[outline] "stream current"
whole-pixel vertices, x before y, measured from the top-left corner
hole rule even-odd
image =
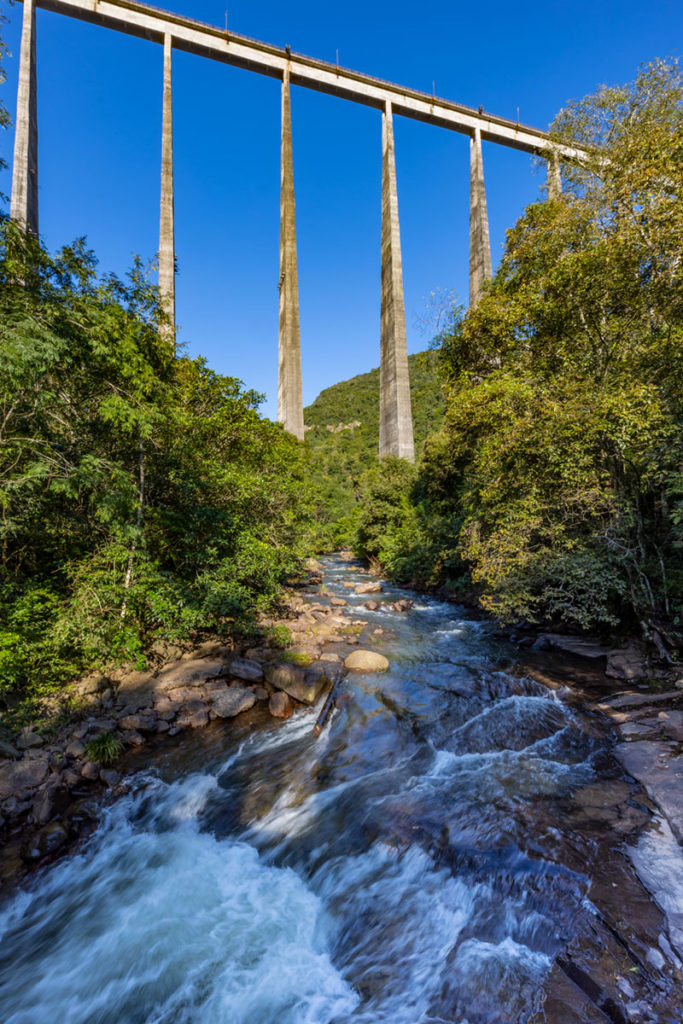
[[[73,854],[45,869],[0,904],[0,1017],[5,1024],[392,1024],[520,1024],[534,1020],[555,956],[578,934],[590,934],[596,914],[588,894],[594,841],[564,822],[569,794],[595,780],[609,758],[606,738],[561,694],[504,664],[485,626],[451,605],[419,597],[410,613],[372,612],[342,583],[359,579],[355,569],[328,558],[325,586],[351,603],[353,614],[389,631],[380,646],[392,663],[387,674],[347,676],[339,705],[321,736],[313,737],[314,714],[299,713],[285,723],[262,717],[167,744],[155,767],[132,777],[131,792],[106,808],[97,831]]]

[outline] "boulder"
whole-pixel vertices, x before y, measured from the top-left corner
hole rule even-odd
[[[100,693],[108,689],[111,685],[111,680],[106,676],[100,673],[93,673],[74,684],[73,689],[77,695],[83,696]]]
[[[46,759],[41,758],[31,760],[25,759],[19,762],[7,764],[0,768],[0,799],[7,799],[29,789],[33,789],[39,786],[46,778],[48,774],[48,763]]]
[[[45,742],[42,736],[28,728],[23,730],[17,742],[17,747],[22,750],[26,750],[43,746]]]
[[[343,607],[348,606],[348,601],[342,598],[336,597],[332,597],[330,604],[335,607]]]
[[[21,756],[18,750],[8,742],[0,740],[0,757],[12,759],[17,759]]]
[[[264,701],[269,699],[269,695],[268,691],[265,687],[261,685],[257,685],[253,691],[255,697],[257,701]]]
[[[610,651],[607,657],[607,663],[605,671],[606,675],[630,682],[638,682],[648,678],[648,667],[642,649],[636,645],[631,645],[623,649]]]
[[[52,815],[56,796],[58,790],[57,786],[46,785],[40,788],[33,803],[31,811],[35,823],[42,825],[46,824]]]
[[[389,669],[389,662],[387,658],[377,652],[363,649],[359,649],[348,655],[344,663],[346,668],[350,671],[368,673],[383,672]]]
[[[285,719],[291,717],[293,710],[291,701],[289,695],[283,691],[277,691],[271,695],[269,702],[269,711],[272,716]]]
[[[262,664],[254,659],[239,657],[234,657],[230,663],[230,674],[234,677],[249,682],[261,682],[264,677]]]
[[[323,666],[316,666],[306,669],[290,663],[275,663],[264,668],[267,681],[274,687],[287,693],[296,700],[312,706],[330,681]]]
[[[157,723],[156,729],[157,733],[164,733],[169,731],[170,727],[169,722],[161,718]]]
[[[374,600],[369,601],[365,602],[364,606],[367,610],[372,611],[377,611],[380,607],[380,603]]]
[[[251,708],[256,702],[256,695],[251,691],[241,687],[233,687],[215,698],[213,702],[212,710],[215,715],[222,718],[231,718]]]
[[[144,745],[145,741],[144,737],[140,733],[135,730],[126,730],[122,732],[121,737],[125,744],[132,747],[140,746]]]
[[[365,594],[378,593],[382,592],[382,584],[378,582],[368,582],[355,585],[354,592],[357,594]]]
[[[402,599],[392,604],[392,609],[397,612],[407,612],[412,608],[414,604],[413,600],[406,599]]]
[[[108,787],[114,787],[119,784],[121,777],[120,773],[114,770],[104,769],[100,771],[99,779]]]

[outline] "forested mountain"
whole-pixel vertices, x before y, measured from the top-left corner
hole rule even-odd
[[[314,479],[320,490],[324,507],[322,516],[325,522],[336,523],[343,519],[340,538],[346,527],[346,518],[354,511],[362,474],[377,462],[379,439],[379,367],[369,372],[339,383],[324,390],[304,412],[307,441],[312,451],[311,466]],[[408,356],[416,452],[420,453],[428,433],[439,428],[445,411],[445,398],[442,383],[437,371],[438,356],[434,350]]]

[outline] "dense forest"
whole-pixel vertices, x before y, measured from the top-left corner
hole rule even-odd
[[[566,628],[641,632],[667,659],[680,643],[683,588],[683,88],[677,62],[657,62],[643,69],[632,85],[606,88],[560,112],[551,129],[557,143],[578,144],[589,154],[583,163],[563,164],[563,196],[530,205],[509,233],[503,259],[484,299],[466,315],[455,315],[441,339],[440,362],[448,396],[444,429],[429,438],[417,469],[399,463],[370,472],[364,480],[364,503],[355,540],[357,552],[377,560],[392,577],[429,586],[446,585],[453,594],[475,594],[484,607],[503,619],[550,623]]]
[[[418,463],[377,459],[378,370],[326,390],[306,411],[307,437],[303,444],[257,414],[260,396],[197,360],[173,356],[155,290],[136,263],[127,281],[97,275],[96,260],[82,240],[53,255],[5,221],[0,238],[0,695],[37,697],[91,668],[118,661],[142,665],[155,643],[248,630],[309,553],[348,543],[392,578],[477,601],[501,619],[552,624],[563,629],[640,632],[668,659],[680,644],[683,603],[683,87],[676,62],[658,62],[644,69],[632,85],[601,90],[561,112],[551,129],[555,141],[585,148],[585,162],[563,166],[563,196],[533,203],[509,232],[501,264],[483,299],[467,315],[455,310],[432,351],[410,357]]]

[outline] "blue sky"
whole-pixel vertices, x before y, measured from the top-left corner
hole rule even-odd
[[[599,84],[630,80],[642,62],[681,52],[683,7],[679,0],[578,0],[574,2],[459,4],[345,0],[344,4],[229,0],[228,15],[231,30],[334,62],[375,75],[439,95],[504,116],[543,128],[566,101],[592,92]],[[189,353],[206,355],[210,365],[267,394],[265,414],[276,415],[279,210],[279,82],[182,53],[174,54],[177,291],[177,320]],[[99,257],[101,270],[124,274],[134,252],[151,259],[158,248],[162,47],[44,11],[38,11],[40,220],[42,237],[51,249],[84,234]],[[379,363],[380,112],[295,87],[292,96],[304,398],[308,404],[321,389]],[[429,338],[419,324],[429,293],[438,288],[467,298],[468,206],[468,144],[465,136],[396,117],[395,135],[409,352],[425,348]],[[545,182],[527,155],[484,143],[484,162],[494,264],[500,257],[506,231]],[[2,4],[10,19],[3,32],[13,56],[7,61],[6,106],[14,113],[22,4]],[[163,0],[164,8],[223,26],[226,0]],[[7,131],[1,141],[4,156],[11,157],[13,136]],[[11,175],[6,171],[0,189],[9,192]]]

